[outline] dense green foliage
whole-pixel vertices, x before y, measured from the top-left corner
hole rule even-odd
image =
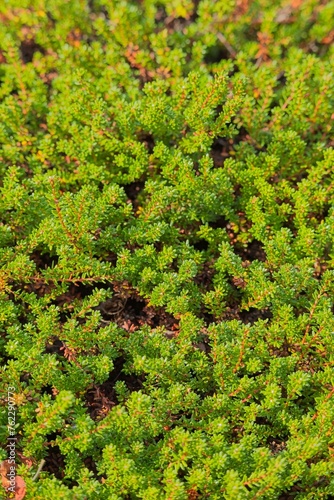
[[[18,472],[27,484],[26,500],[205,499],[334,499],[334,153],[333,144],[334,92],[334,1],[296,0],[126,0],[7,0],[0,3],[0,167],[1,171],[0,278],[1,439],[0,460],[7,458],[7,386],[16,387]],[[42,458],[46,463],[37,478],[33,477]]]

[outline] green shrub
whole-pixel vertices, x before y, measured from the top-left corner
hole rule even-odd
[[[0,271],[1,443],[1,461],[7,458],[8,416],[7,386],[15,387],[17,472],[26,482],[26,499],[170,499],[334,499],[334,377],[333,373],[334,327],[334,158],[333,1],[161,0],[124,1],[88,0],[9,0],[0,4],[0,160],[1,176]]]

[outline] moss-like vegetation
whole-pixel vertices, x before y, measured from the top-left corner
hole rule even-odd
[[[25,484],[25,500],[161,500],[239,500],[334,499],[334,270],[334,93],[334,0],[131,0],[6,0],[0,4],[0,356],[1,366],[0,461],[8,459],[8,436],[16,437],[16,474]],[[6,475],[8,468],[2,462],[2,498],[11,498]]]

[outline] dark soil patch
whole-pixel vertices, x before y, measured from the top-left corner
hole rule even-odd
[[[227,219],[226,219],[222,216],[218,217],[217,218],[215,221],[209,222],[208,226],[214,229],[222,228],[226,228],[228,224],[229,223]]]
[[[145,185],[145,181],[137,181],[124,186],[123,187],[123,188],[134,209],[135,214],[139,206],[137,198],[140,193],[143,189]]]
[[[58,446],[48,446],[48,452],[44,459],[45,459],[45,463],[43,467],[43,472],[48,472],[53,475],[58,479],[64,479],[65,460]],[[57,436],[56,434],[52,434],[52,436],[48,436],[48,441],[54,440]]]
[[[33,61],[33,57],[36,52],[40,52],[45,55],[45,50],[37,43],[32,39],[30,39],[22,41],[20,48],[21,58],[24,63],[29,63]]]
[[[236,244],[234,248],[235,253],[241,257],[243,261],[247,261],[251,262],[257,260],[262,262],[266,262],[266,254],[263,248],[262,243],[256,240],[252,240],[246,247],[241,247]]]
[[[157,308],[151,306],[147,306],[146,302],[140,302],[139,304],[132,300],[128,302],[124,313],[117,323],[128,331],[134,331],[145,325],[155,328],[162,326],[168,330],[178,330],[178,322],[173,315],[167,313],[163,307]]]
[[[213,266],[215,260],[211,260],[204,263],[200,272],[195,276],[194,281],[200,288],[200,289],[204,291],[208,291],[212,289],[212,283],[213,277],[216,271]]]
[[[44,270],[48,268],[56,266],[59,260],[57,255],[52,255],[49,253],[42,253],[36,250],[37,251],[33,252],[30,256],[30,259],[34,262],[35,262],[37,270],[39,271]]]
[[[233,139],[218,138],[214,142],[211,148],[210,155],[214,162],[214,167],[219,168],[223,166],[225,159],[229,157],[234,145]]]
[[[97,480],[101,480],[103,476],[99,474],[94,460],[93,457],[89,456],[90,457],[87,457],[83,460],[85,467],[93,473],[93,475]]]
[[[246,324],[250,323],[251,325],[258,321],[259,320],[263,320],[270,319],[273,317],[271,311],[267,308],[262,310],[254,309],[256,308],[251,308],[247,311],[240,311],[238,314],[241,321]]]
[[[121,357],[114,361],[114,369],[110,374],[108,380],[99,385],[95,385],[87,391],[85,398],[89,413],[93,420],[98,420],[104,418],[108,413],[112,407],[119,403],[118,402],[114,386],[117,381],[124,381],[130,392],[138,391],[142,389],[145,376],[126,374],[123,371],[126,360],[122,357]]]
[[[52,339],[52,343],[50,342],[46,344],[45,351],[46,354],[56,354],[60,356],[64,357],[64,348],[63,350],[64,345],[62,341],[57,337],[55,337]]]
[[[197,250],[202,251],[206,251],[208,249],[209,245],[208,241],[201,239],[193,244],[193,247]]]

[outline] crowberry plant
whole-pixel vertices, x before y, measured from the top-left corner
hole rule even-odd
[[[2,498],[15,498],[8,489],[8,392],[15,415],[16,474],[24,484],[19,497],[29,500],[211,499],[216,500],[334,499],[334,304],[334,157],[333,0],[197,0],[8,0],[0,4],[0,214],[0,345],[1,379],[0,413]]]

